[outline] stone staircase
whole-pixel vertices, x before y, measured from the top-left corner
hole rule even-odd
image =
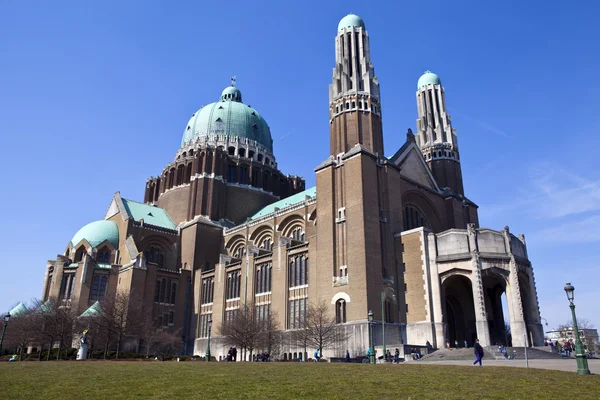
[[[422,357],[422,361],[443,361],[474,360],[474,351],[472,347],[467,348],[462,348],[440,349]],[[560,359],[561,357],[557,353],[553,353],[545,349],[532,347],[527,347],[528,359]],[[488,346],[483,348],[485,352],[484,359],[491,359],[504,360],[505,358],[502,353],[497,352],[497,346]],[[513,350],[516,350],[516,360],[525,360],[524,347],[507,347],[507,354],[512,355]],[[407,360],[411,356],[407,355]]]
[[[544,347],[527,347],[527,351],[528,359],[561,359],[560,355],[551,351]],[[508,355],[512,355],[514,350],[516,350],[516,355],[515,359],[520,360],[525,360],[525,351],[524,347],[507,347],[506,349]],[[497,352],[497,346],[489,346],[485,348],[486,352],[486,355],[491,354],[493,358],[501,360],[505,358],[502,353]]]

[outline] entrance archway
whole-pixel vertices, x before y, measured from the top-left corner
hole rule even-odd
[[[446,325],[446,338],[453,346],[457,340],[461,345],[466,339],[471,346],[477,337],[477,333],[475,321],[475,313],[472,287],[470,279],[462,275],[454,275],[445,279],[443,283],[444,303],[444,321]]]
[[[503,273],[496,271],[484,270],[482,276],[482,281],[484,290],[486,313],[491,343],[497,343],[509,346],[507,335],[502,302],[502,296],[506,291],[506,286],[507,282]]]

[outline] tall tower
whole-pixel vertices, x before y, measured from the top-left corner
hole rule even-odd
[[[329,88],[330,110],[330,147],[331,155],[335,155],[349,151],[355,144],[360,144],[373,153],[383,155],[383,144],[381,122],[380,93],[378,80],[375,75],[373,65],[370,58],[369,39],[363,20],[358,16],[351,14],[345,17],[339,22],[337,35],[335,41],[336,66],[333,70],[333,80]]]
[[[428,165],[439,187],[447,187],[458,195],[464,195],[462,176],[456,131],[452,126],[450,116],[447,112],[445,93],[439,77],[430,71],[426,71],[418,81],[416,96],[418,112],[417,127],[417,142]]]
[[[314,274],[319,298],[344,299],[348,304],[344,308],[348,323],[362,324],[361,329],[366,329],[365,319],[369,310],[375,311],[375,319],[381,320],[382,293],[389,293],[390,299],[385,300],[385,313],[387,322],[399,322],[399,316],[394,294],[398,292],[397,266],[394,251],[401,245],[395,242],[394,233],[402,230],[402,215],[400,197],[401,183],[399,169],[383,157],[383,142],[379,96],[379,85],[370,59],[369,40],[363,19],[351,14],[341,19],[335,40],[336,60],[330,92],[330,157],[315,169],[317,185],[317,267]]]

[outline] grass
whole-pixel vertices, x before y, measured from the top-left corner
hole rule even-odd
[[[110,361],[65,362],[28,362],[0,364],[0,398],[11,399],[147,399],[179,398],[192,399],[362,399],[376,398],[411,399],[545,399],[559,398],[600,399],[600,375],[578,377],[575,373],[546,370],[499,367],[473,367],[430,365],[387,365],[308,363],[234,363]]]

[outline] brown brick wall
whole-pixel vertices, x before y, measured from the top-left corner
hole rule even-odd
[[[421,238],[422,230],[402,236],[402,242],[404,246],[403,260],[406,267],[406,271],[404,275],[404,279],[407,286],[407,290],[405,294],[406,303],[408,306],[407,323],[422,321],[426,320],[426,308],[422,261]]]

